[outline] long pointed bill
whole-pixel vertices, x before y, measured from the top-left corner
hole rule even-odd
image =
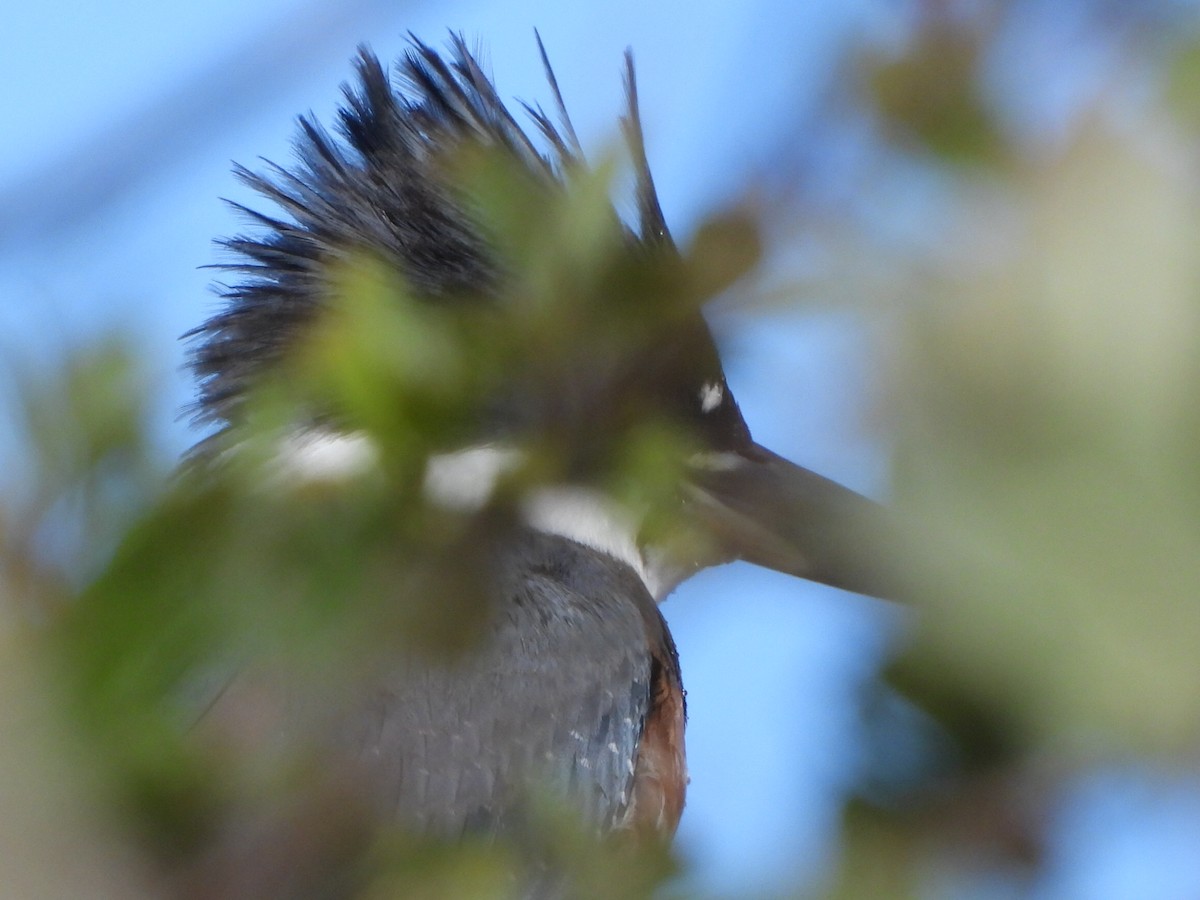
[[[698,518],[730,556],[785,573],[859,593],[895,599],[900,591],[891,564],[895,547],[888,510],[868,498],[793,463],[755,443],[745,451],[697,457],[691,470],[692,494]]]

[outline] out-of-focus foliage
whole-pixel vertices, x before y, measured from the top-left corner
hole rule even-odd
[[[159,489],[165,474],[141,425],[146,393],[144,375],[125,342],[113,340],[73,354],[56,372],[41,375],[16,352],[4,361],[9,437],[22,450],[17,465],[3,474],[4,500],[0,507],[0,716],[0,789],[6,811],[0,830],[0,855],[4,860],[4,891],[14,896],[82,895],[119,898],[141,896],[151,883],[145,862],[114,826],[112,783],[105,766],[95,766],[91,748],[78,741],[79,731],[53,665],[61,648],[46,629],[72,604],[78,587],[94,577],[130,525]]]
[[[1190,687],[1200,675],[1200,606],[1193,595],[1200,580],[1195,456],[1195,398],[1200,387],[1200,270],[1194,252],[1200,209],[1187,181],[1185,148],[1149,122],[1138,137],[1140,148],[1098,123],[1082,130],[1059,159],[1014,178],[1007,198],[1020,221],[1001,260],[966,286],[954,278],[937,282],[908,320],[899,374],[912,392],[897,410],[903,455],[896,487],[945,538],[937,543],[951,553],[957,544],[988,578],[965,598],[962,583],[929,573],[936,589],[918,640],[928,665],[960,668],[974,689],[1012,709],[1014,724],[1038,740],[1074,742],[1107,734],[1113,750],[1180,752],[1196,741],[1200,701]]]
[[[862,62],[872,100],[890,130],[889,139],[898,146],[917,146],[953,163],[995,163],[1003,143],[978,88],[975,68],[986,34],[986,25],[972,21],[970,29],[948,17],[932,14],[902,55],[890,56],[879,54]]]
[[[847,854],[840,896],[876,896],[885,882],[901,897],[999,874],[1016,890],[1034,889],[1050,848],[1045,828],[1069,778],[1092,766],[1150,757],[1169,770],[1193,768],[1200,734],[1200,520],[1197,489],[1197,398],[1200,394],[1200,199],[1195,176],[1195,48],[1172,31],[1104,7],[1076,4],[1091,11],[1106,38],[1124,49],[1069,126],[1029,144],[986,101],[987,76],[1024,60],[998,57],[1000,33],[1012,53],[1019,13],[996,4],[984,15],[933,15],[901,56],[862,79],[891,132],[919,137],[901,148],[944,160],[954,227],[943,230],[936,260],[899,267],[886,340],[882,403],[896,435],[895,496],[912,543],[914,621],[891,681],[933,717],[916,733],[927,748],[922,771],[895,765],[888,741],[913,741],[912,728],[878,716],[877,781],[847,821]]]

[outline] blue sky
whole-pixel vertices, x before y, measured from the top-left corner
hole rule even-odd
[[[400,52],[406,30],[436,44],[450,26],[485,43],[502,95],[547,100],[532,30],[539,27],[584,144],[598,153],[613,137],[621,103],[621,53],[635,49],[651,161],[668,219],[681,235],[764,172],[778,151],[782,126],[802,118],[829,83],[836,54],[850,36],[885,36],[896,27],[895,5],[881,0],[747,0],[743,3],[612,1],[596,6],[546,2],[346,3],[323,6],[291,0],[173,4],[52,0],[8,10],[0,62],[0,202],[8,214],[0,213],[0,352],[42,359],[113,328],[134,333],[157,380],[162,452],[177,455],[196,438],[176,414],[192,396],[178,335],[213,312],[212,273],[198,268],[219,258],[210,241],[243,225],[217,198],[250,200],[229,174],[230,161],[288,160],[295,115],[311,110],[328,121],[357,43],[367,41],[386,59]],[[701,885],[716,892],[765,892],[792,882],[815,884],[836,862],[840,799],[857,766],[855,692],[878,668],[903,614],[885,605],[739,565],[705,573],[681,588],[664,607],[679,646],[691,712],[688,740],[692,785],[678,843]],[[852,313],[818,305],[722,316],[731,384],[759,441],[804,464],[877,496],[886,496],[887,446],[870,426],[872,331]],[[1067,834],[1085,834],[1095,805],[1127,800],[1124,816],[1141,807],[1128,793],[1109,796],[1089,782],[1064,814]],[[127,172],[96,163],[89,153],[136,158],[173,121],[165,154]],[[193,108],[188,86],[200,75],[228,90]],[[73,198],[105,194],[88,217],[71,216]],[[1082,870],[1064,863],[1061,885]],[[840,162],[843,178],[855,174],[850,157]]]

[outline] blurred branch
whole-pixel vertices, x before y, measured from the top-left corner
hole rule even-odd
[[[3,862],[3,892],[12,897],[83,897],[118,900],[155,896],[150,868],[126,840],[103,777],[97,777],[70,724],[62,719],[64,708],[44,658],[38,658],[45,645],[41,636],[12,621],[8,608],[0,608],[0,721],[0,791],[5,811],[0,820],[0,858]],[[0,584],[0,602],[6,607],[28,605]]]

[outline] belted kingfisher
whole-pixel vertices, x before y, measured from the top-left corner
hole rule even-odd
[[[561,788],[589,827],[599,833],[626,831],[671,837],[681,817],[688,778],[684,749],[685,697],[675,645],[658,605],[677,583],[705,566],[738,559],[864,594],[886,595],[889,579],[868,544],[881,510],[873,502],[755,444],[724,376],[711,332],[697,308],[690,308],[650,341],[630,341],[629,356],[603,376],[603,410],[641,408],[683,426],[695,443],[679,467],[677,511],[707,537],[693,546],[666,545],[629,510],[600,495],[592,482],[539,485],[524,499],[520,523],[498,541],[488,569],[491,627],[472,651],[446,662],[400,660],[345,718],[380,814],[407,827],[441,836],[500,831],[518,812],[525,789],[538,778]],[[556,124],[538,108],[527,108],[545,151],[522,129],[461,37],[452,37],[446,56],[414,38],[392,78],[372,53],[362,49],[339,119],[340,141],[302,117],[298,166],[261,175],[239,168],[238,177],[283,211],[278,217],[247,210],[261,231],[222,242],[239,257],[226,267],[241,279],[225,289],[223,309],[190,334],[201,418],[235,436],[254,385],[280,366],[330,304],[331,270],[360,253],[391,265],[416,300],[431,307],[468,300],[494,315],[512,271],[480,217],[480,206],[449,163],[464,146],[481,146],[503,155],[534,185],[560,191],[585,164],[548,62],[545,68],[562,123]],[[466,507],[483,502],[535,415],[522,408],[521,384],[502,395],[467,446],[430,460],[425,487],[434,501]],[[626,55],[628,110],[621,123],[634,170],[638,222],[619,226],[631,257],[677,258],[646,161],[632,63]],[[339,428],[321,420],[287,452],[317,459]],[[594,386],[555,384],[569,410]],[[366,445],[361,435],[342,433],[331,440],[355,454]],[[630,330],[647,319],[631,316]]]

